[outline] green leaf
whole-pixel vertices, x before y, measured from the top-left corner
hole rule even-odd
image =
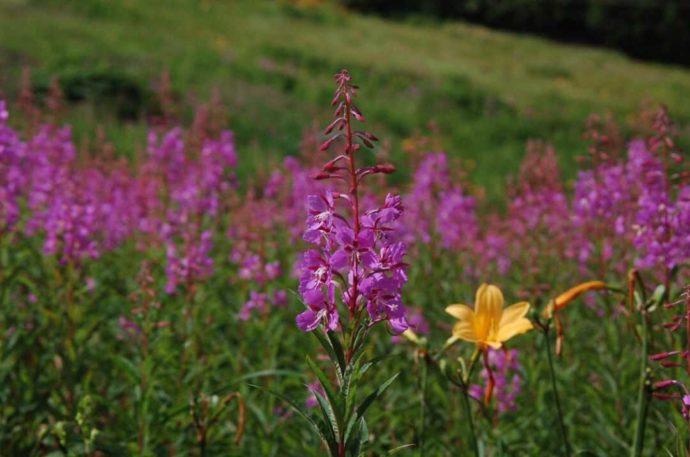
[[[387,455],[392,455],[396,454],[401,451],[407,449],[411,448],[415,446],[414,444],[404,444],[406,445],[402,445],[390,450],[387,453]]]
[[[358,422],[358,432],[350,443],[348,443],[347,448],[351,456],[358,457],[361,453],[364,446],[368,441],[369,432],[364,418],[360,418]]]
[[[333,410],[326,398],[324,398],[319,392],[315,391],[313,393],[316,398],[325,420],[324,423],[324,431],[326,435],[328,445],[333,455],[337,455],[339,431],[338,423]]]
[[[342,386],[342,377],[345,370],[345,359],[343,354],[338,355],[331,341],[331,338],[326,336],[318,330],[314,332],[312,332],[316,337],[323,348],[328,354],[330,359],[333,363],[336,369],[336,373],[338,378],[339,384],[340,382]]]
[[[357,415],[361,417],[376,399],[380,397],[383,393],[395,380],[399,376],[400,372],[398,372],[391,377],[386,381],[380,385],[377,389],[367,396],[357,409]]]
[[[335,415],[335,420],[336,426],[339,425],[342,418],[343,411],[342,410],[343,403],[337,392],[333,388],[328,378],[322,370],[312,360],[308,355],[306,358],[307,363],[318,379],[321,385],[326,393],[330,408]]]
[[[383,393],[392,383],[395,379],[399,376],[400,372],[398,372],[382,384],[374,391],[366,397],[362,403],[357,407],[355,413],[349,418],[344,437],[346,443],[349,443],[352,431],[360,418],[362,418],[366,411],[376,399],[380,397]]]
[[[116,356],[114,360],[115,365],[119,367],[127,376],[130,382],[134,384],[137,384],[140,377],[139,370],[137,366],[133,362],[127,358],[123,356]]]
[[[283,376],[287,377],[291,376],[298,377],[303,377],[302,373],[294,371],[278,369],[268,369],[254,372],[232,379],[228,384],[232,384],[256,378],[277,376],[275,377]],[[219,389],[220,392],[225,389]]]
[[[327,332],[326,335],[331,344],[336,356],[340,368],[341,374],[343,374],[347,365],[345,354],[341,343],[337,336],[334,332]]]
[[[311,425],[314,431],[331,451],[332,455],[337,456],[337,443],[329,442],[326,432],[326,425],[321,421],[316,419],[306,412],[297,402],[282,394],[259,386],[250,384],[250,386],[261,390],[280,399],[287,403],[301,416]],[[333,453],[334,449],[335,446],[336,453]]]
[[[650,312],[652,312],[661,305],[663,301],[666,294],[666,288],[663,284],[659,284],[656,288],[653,293],[651,299],[650,297],[650,302],[647,309]]]
[[[391,358],[396,357],[400,354],[387,354],[377,357],[376,357],[368,362],[364,363],[359,370],[359,376],[360,378],[372,367],[376,365],[382,361]]]

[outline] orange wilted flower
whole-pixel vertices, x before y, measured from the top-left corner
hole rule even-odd
[[[557,296],[547,307],[544,311],[544,317],[549,318],[553,317],[554,313],[565,307],[571,302],[587,291],[604,289],[608,286],[602,281],[598,281],[589,281],[578,285]]]
[[[562,323],[558,315],[558,311],[566,307],[571,302],[587,291],[604,289],[608,286],[602,281],[595,280],[582,283],[557,296],[554,300],[550,301],[546,308],[543,312],[543,316],[547,319],[553,318],[555,322],[557,335],[556,344],[556,354],[560,356],[564,336]]]

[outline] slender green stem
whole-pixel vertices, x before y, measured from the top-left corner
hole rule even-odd
[[[556,406],[559,426],[563,447],[563,455],[567,457],[571,454],[570,444],[568,439],[562,410],[556,381],[553,360],[549,338],[548,327],[543,330],[543,332],[545,343],[545,348],[547,355],[550,375],[554,400]]]
[[[482,352],[478,350],[480,349],[475,349],[475,350],[472,356],[471,356],[469,368],[468,366],[467,371],[464,375],[463,383],[467,386],[469,386],[469,381],[473,372],[477,362],[481,353]]]
[[[475,457],[479,457],[480,455],[479,448],[474,425],[474,421],[471,409],[470,398],[468,390],[469,390],[469,382],[470,378],[480,354],[480,350],[476,349],[471,357],[469,365],[465,370],[460,381],[459,385],[461,389],[463,405],[467,419],[469,430],[469,434]]]
[[[475,457],[479,457],[480,456],[477,438],[476,439],[473,417],[470,404],[469,395],[467,387],[461,389],[462,394],[463,404],[465,412],[467,419],[469,431],[469,435],[472,445],[474,452]]]
[[[424,455],[425,420],[426,406],[426,390],[429,360],[428,362],[427,357],[425,353],[420,365],[421,372],[420,377],[420,419],[418,431],[418,436],[419,456],[423,457]]]
[[[636,426],[631,457],[638,457],[642,455],[645,431],[649,400],[648,374],[647,369],[648,347],[648,336],[647,317],[643,308],[640,312],[642,322],[641,327],[642,354],[640,360],[640,374],[637,404],[637,411]]]

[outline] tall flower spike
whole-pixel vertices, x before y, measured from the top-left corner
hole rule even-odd
[[[355,121],[364,122],[364,117],[353,101],[356,91],[348,72],[344,70],[335,76],[337,89],[332,103],[335,107],[335,118],[324,131],[325,135],[331,135],[321,144],[320,151],[326,151],[340,141],[344,142],[343,150],[324,164],[315,179],[347,183],[345,191],[327,190],[320,195],[307,196],[308,215],[303,238],[313,245],[302,257],[299,292],[307,309],[296,316],[296,324],[302,331],[315,333],[338,373],[337,383],[332,383],[310,358],[308,362],[324,390],[312,389],[314,398],[324,414],[317,422],[312,421],[332,457],[360,454],[362,444],[370,438],[362,415],[372,397],[357,406],[357,383],[363,373],[361,359],[369,330],[377,323],[385,322],[394,334],[402,333],[409,327],[402,302],[402,287],[406,282],[405,245],[397,241],[394,224],[404,211],[399,197],[388,194],[382,207],[365,211],[360,205],[360,185],[365,177],[374,174],[388,174],[395,170],[390,164],[356,168],[356,156],[362,146],[373,147],[374,135],[352,129]],[[397,374],[377,388],[377,395],[393,382]]]
[[[332,103],[335,107],[334,119],[323,132],[328,138],[321,144],[320,151],[326,151],[340,141],[344,142],[344,150],[325,163],[315,178],[319,180],[334,179],[346,183],[346,192],[327,191],[321,195],[311,195],[307,197],[309,213],[303,238],[318,248],[310,250],[302,263],[302,273],[299,291],[308,309],[296,317],[297,326],[304,331],[313,331],[322,324],[327,331],[333,331],[345,322],[341,317],[336,302],[341,299],[351,322],[360,321],[363,309],[369,315],[367,325],[382,321],[387,322],[393,333],[400,333],[408,328],[400,292],[407,279],[404,260],[405,245],[394,241],[394,223],[402,215],[403,209],[399,196],[388,195],[383,207],[363,212],[360,203],[360,184],[365,177],[374,174],[390,174],[395,170],[391,164],[381,164],[360,168],[356,167],[356,154],[363,146],[372,149],[377,138],[373,134],[352,128],[355,121],[364,122],[364,116],[353,102],[357,91],[348,72],[344,70],[336,75],[336,92]]]
[[[679,332],[681,337],[680,347],[673,350],[652,355],[648,357],[650,361],[657,362],[664,368],[683,368],[687,376],[690,376],[690,286],[686,286],[679,299],[666,306],[670,308],[680,308],[672,321],[673,325],[666,327],[671,332]],[[665,379],[655,383],[653,387],[653,395],[656,399],[677,401],[684,419],[690,424],[690,392],[686,382],[676,379]],[[670,389],[675,389],[670,393],[665,393]]]

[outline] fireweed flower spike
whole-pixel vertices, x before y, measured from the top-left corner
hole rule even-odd
[[[320,181],[332,180],[333,186],[318,195],[310,195],[306,198],[307,220],[303,239],[312,246],[304,253],[299,264],[300,278],[298,291],[307,309],[296,316],[296,324],[301,331],[314,333],[332,362],[336,372],[336,384],[308,357],[307,362],[324,390],[312,389],[314,406],[318,405],[323,417],[309,421],[328,449],[332,457],[359,456],[369,436],[363,415],[367,408],[396,378],[397,374],[386,381],[358,406],[355,396],[361,376],[368,366],[361,364],[367,334],[376,323],[384,322],[393,334],[400,334],[409,328],[402,302],[402,287],[407,281],[405,258],[406,248],[396,231],[396,221],[402,216],[403,208],[400,197],[389,194],[380,208],[365,210],[360,197],[362,181],[368,175],[392,173],[395,169],[391,164],[381,164],[357,168],[357,156],[366,148],[372,148],[377,138],[370,133],[353,129],[355,121],[364,122],[364,117],[354,103],[356,92],[349,73],[345,69],[335,76],[337,87],[332,104],[335,108],[334,121],[323,131],[328,137],[319,149],[325,152],[340,142],[345,142],[342,151],[324,165],[314,178]],[[344,182],[344,190],[334,188]],[[291,402],[292,406],[301,411],[296,402]]]
[[[651,389],[651,395],[655,398],[661,400],[668,400],[676,402],[685,421],[690,425],[690,393],[687,380],[690,375],[690,286],[686,286],[677,300],[665,305],[665,308],[676,310],[670,321],[662,325],[679,340],[673,350],[655,354],[649,356],[649,360],[658,364],[663,368],[668,368],[675,371],[670,372],[671,376],[678,379],[668,378],[655,382]],[[684,381],[679,375],[684,372]],[[640,455],[642,449],[640,444]]]

